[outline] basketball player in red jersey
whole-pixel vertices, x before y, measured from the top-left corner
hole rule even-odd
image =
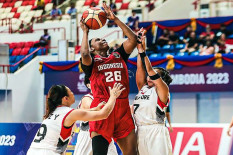
[[[89,30],[85,24],[81,20],[81,27],[83,31],[83,37],[81,47],[81,66],[85,73],[89,78],[91,82],[91,87],[93,94],[94,99],[91,105],[91,108],[96,107],[100,102],[104,101],[106,102],[109,97],[108,87],[113,86],[115,82],[120,82],[127,89],[122,92],[121,96],[117,100],[116,105],[113,111],[107,119],[100,121],[89,122],[90,127],[90,131],[92,139],[92,146],[94,155],[107,155],[108,146],[111,141],[112,136],[120,147],[124,155],[136,155],[136,141],[135,128],[132,117],[130,112],[129,101],[128,102],[129,86],[128,71],[126,63],[129,56],[137,45],[137,37],[132,30],[119,20],[107,5],[103,2],[103,8],[106,13],[109,20],[113,20],[123,31],[123,32],[128,38],[123,44],[110,55],[108,57],[107,53],[109,49],[108,43],[104,39],[98,38],[93,38],[88,43],[88,34]],[[91,56],[92,53],[95,56]]]

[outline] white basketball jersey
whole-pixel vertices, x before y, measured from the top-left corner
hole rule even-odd
[[[164,123],[165,121],[165,113],[164,108],[168,106],[167,105],[161,102],[156,92],[155,87],[150,88],[148,85],[144,85],[137,95],[136,95],[135,99],[133,103],[134,109],[134,115],[135,121],[137,126],[148,125],[150,125],[158,123]]]
[[[89,129],[89,122],[87,121],[80,121],[80,129],[84,131],[88,131]],[[84,95],[79,103],[78,108],[80,108],[82,103],[83,102],[81,102],[84,97],[89,97],[93,100],[94,99],[92,94],[90,93],[85,95]]]
[[[39,148],[52,150],[57,153],[61,154],[65,151],[69,141],[70,135],[71,137],[72,128],[73,124],[72,126],[68,128],[63,126],[63,123],[65,119],[68,115],[73,109],[69,107],[57,107],[56,109],[47,119],[43,120],[43,121],[40,128],[37,133],[30,147],[31,148]]]

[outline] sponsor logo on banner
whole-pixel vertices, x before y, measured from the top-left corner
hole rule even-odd
[[[76,94],[84,94],[89,93],[89,89],[85,86],[84,82],[85,74],[83,73],[74,72],[70,71],[65,71],[61,72],[46,72],[45,75],[45,89],[44,93],[47,94],[49,90],[52,85],[61,84],[63,84],[70,88],[73,93]]]
[[[77,90],[82,93],[85,93],[89,91],[87,87],[85,85],[84,81],[85,77],[85,73],[81,73],[80,75],[79,73],[79,81],[77,83]]]
[[[172,133],[170,133],[173,149],[173,155],[217,155],[218,153],[223,128],[214,127],[210,128],[200,127],[176,127]]]

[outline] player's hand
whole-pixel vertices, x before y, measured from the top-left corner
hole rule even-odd
[[[228,128],[227,133],[228,136],[231,136],[231,128]]]
[[[124,86],[120,83],[115,83],[113,87],[114,88],[109,87],[110,95],[110,97],[113,97],[118,98],[123,90],[125,90],[125,86],[123,89],[122,87]]]
[[[96,112],[97,111],[101,110],[106,103],[104,100],[103,102],[102,102],[99,104],[98,105],[96,108]]]
[[[173,132],[173,129],[171,125],[169,128],[170,133],[171,132]]]
[[[116,16],[113,12],[110,7],[106,5],[106,2],[104,2],[103,5],[103,7],[108,19],[111,20],[115,20],[116,18]]]
[[[145,41],[145,31],[142,27],[136,34],[137,34],[137,48],[139,53],[145,52],[145,46],[146,48]]]
[[[89,28],[87,26],[84,22],[84,19],[81,19],[80,22],[80,26],[84,33],[85,32],[89,32]]]

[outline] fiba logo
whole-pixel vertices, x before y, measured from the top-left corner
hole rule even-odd
[[[79,76],[79,80],[84,81],[85,75],[85,73],[81,73]]]
[[[88,90],[89,89],[85,86],[84,81],[85,77],[85,73],[81,73],[80,75],[79,73],[79,79],[77,83],[77,90],[80,92],[87,92]]]

